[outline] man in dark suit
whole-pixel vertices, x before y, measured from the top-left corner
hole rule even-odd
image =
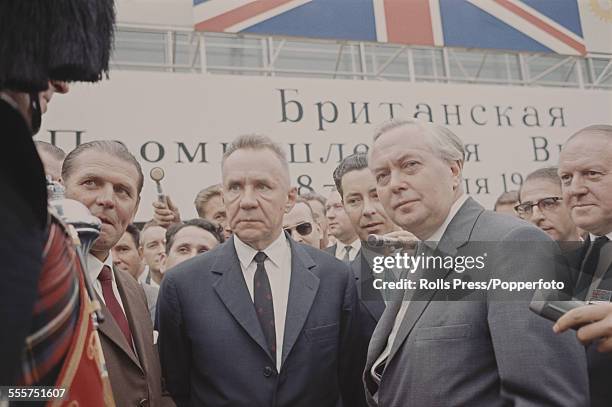
[[[559,176],[561,180],[564,201],[570,210],[570,215],[576,226],[588,232],[589,236],[580,254],[579,273],[574,293],[575,297],[581,300],[596,302],[601,304],[587,306],[571,311],[559,320],[554,330],[562,332],[572,327],[580,328],[577,333],[578,339],[588,346],[587,351],[592,406],[608,406],[612,397],[612,388],[609,383],[612,372],[612,314],[612,231],[612,125],[593,125],[578,131],[566,141],[559,158]]]
[[[523,405],[588,406],[588,397],[585,356],[574,336],[551,336],[552,324],[528,310],[532,292],[515,293],[511,298],[504,292],[468,290],[457,293],[438,284],[432,289],[406,290],[404,300],[388,304],[371,339],[364,377],[369,405],[391,407],[447,405],[484,406]],[[512,282],[539,280],[541,270],[549,269],[554,255],[561,256],[556,245],[544,232],[521,220],[488,211],[462,192],[463,146],[460,140],[446,128],[413,120],[387,122],[377,131],[370,153],[369,166],[376,180],[378,196],[386,211],[395,223],[415,234],[421,240],[417,252],[422,260],[428,256],[458,260],[478,256],[484,258],[482,267],[471,271],[459,268],[457,263],[437,267],[418,266],[415,271],[419,283],[433,275],[435,282],[470,282],[486,276]],[[518,254],[513,248],[525,249]],[[464,299],[450,302],[448,298]]]
[[[374,257],[388,255],[393,248],[385,247],[373,247],[367,243],[368,235],[372,234],[396,238],[415,239],[410,233],[401,230],[392,222],[380,203],[376,190],[376,182],[368,167],[367,153],[359,153],[344,158],[335,170],[333,176],[336,187],[342,201],[343,208],[353,229],[357,233],[361,249],[351,265],[357,288],[360,305],[360,318],[359,333],[360,351],[355,354],[355,358],[359,359],[360,370],[363,370],[366,361],[367,349],[373,332],[385,308],[385,300],[389,300],[378,290],[374,289],[373,281],[375,277],[372,270]],[[385,279],[395,279],[394,275],[388,274]],[[365,397],[361,397],[361,405],[366,405]]]
[[[335,406],[352,406],[359,375],[351,366],[351,344],[357,304],[353,279],[346,265],[317,249],[294,242],[282,230],[283,213],[289,210],[296,198],[296,189],[290,186],[288,164],[283,150],[268,138],[261,136],[242,136],[235,140],[225,153],[222,162],[223,194],[229,225],[233,232],[233,237],[213,250],[186,261],[168,271],[162,283],[158,305],[159,345],[163,373],[169,390],[178,406],[288,407]]]
[[[87,259],[89,275],[101,304],[105,320],[99,327],[101,342],[116,404],[120,406],[159,406],[172,403],[168,398],[162,401],[159,359],[153,343],[153,329],[145,294],[141,286],[129,274],[113,269],[111,249],[119,240],[136,214],[143,184],[143,177],[140,165],[123,144],[115,141],[95,141],[80,145],[65,158],[61,174],[66,188],[66,197],[80,201],[103,222],[100,235],[93,245]]]
[[[349,218],[345,211],[340,194],[335,188],[329,193],[325,207],[326,218],[329,226],[329,235],[337,239],[335,244],[324,249],[327,252],[339,259],[347,263],[352,262],[358,255],[361,248],[361,242],[354,229]]]

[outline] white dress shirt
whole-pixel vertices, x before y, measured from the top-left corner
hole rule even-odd
[[[288,300],[291,274],[291,249],[285,235],[281,230],[277,239],[266,248],[262,250],[267,256],[264,265],[269,280],[272,293],[274,313],[276,337],[276,366],[279,373],[281,368],[284,331]],[[254,302],[254,277],[257,266],[254,258],[258,251],[240,240],[236,234],[233,235],[237,255],[239,259],[244,278],[252,300]]]
[[[145,265],[145,267],[143,271],[138,278],[138,282],[142,285],[148,285],[159,288],[160,286],[158,283],[153,280],[150,270],[148,265]]]
[[[355,258],[361,247],[361,240],[357,237],[350,245],[346,245],[338,240],[336,245],[335,257],[340,260],[343,260],[346,252],[345,247],[350,246],[353,248],[349,252],[349,261],[353,261]]]
[[[404,299],[398,312],[392,329],[388,338],[386,347],[372,366],[370,373],[376,383],[380,383],[381,378],[375,371],[381,364],[385,362],[389,355],[399,329],[407,311],[410,301],[406,299]],[[448,226],[458,211],[468,198],[468,197],[465,193],[455,201],[451,207],[446,219],[443,223],[426,241],[435,248],[444,234]]]
[[[103,303],[105,304],[105,301],[100,281],[99,282],[98,277],[101,272],[104,265],[109,266],[112,272],[112,286],[113,292],[125,315],[125,309],[120,295],[117,286],[113,269],[112,255],[110,250],[108,256],[104,262],[101,261],[90,253],[87,256],[87,272],[94,289]]]

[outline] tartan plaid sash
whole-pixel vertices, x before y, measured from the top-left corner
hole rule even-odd
[[[49,227],[48,238],[43,253],[43,267],[38,286],[38,298],[34,307],[30,332],[27,338],[23,352],[20,376],[18,383],[24,385],[54,386],[69,350],[76,327],[80,304],[77,265],[78,261],[72,241],[54,218]]]

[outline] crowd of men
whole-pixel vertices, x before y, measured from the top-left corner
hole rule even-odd
[[[66,93],[68,89],[55,69],[43,72],[44,83],[24,90],[0,69],[0,122],[16,148],[2,153],[0,183],[6,197],[0,214],[5,238],[0,246],[6,275],[0,288],[1,347],[0,385],[69,387],[64,405],[171,406],[372,406],[609,406],[612,393],[612,247],[612,125],[591,125],[567,137],[557,167],[539,169],[528,175],[519,192],[502,196],[491,212],[463,192],[464,145],[447,127],[409,119],[384,122],[373,135],[368,152],[345,157],[330,176],[337,187],[324,197],[315,193],[299,196],[291,181],[285,150],[265,135],[246,135],[235,138],[223,155],[221,183],[204,188],[194,199],[199,218],[183,221],[170,196],[151,204],[152,219],[140,228],[132,224],[140,205],[144,178],[139,162],[120,141],[86,141],[66,154],[53,145],[31,141],[53,92]],[[472,289],[452,295],[440,288],[393,289],[393,284],[375,288],[377,258],[402,254],[460,258],[483,252],[484,247],[491,251],[479,274],[515,281],[530,281],[552,276],[563,280],[570,296],[585,303],[552,322],[528,310],[534,290],[502,298]],[[65,218],[47,207],[46,178],[64,185],[66,202],[77,202],[100,221],[99,234],[80,262]],[[394,265],[380,273],[387,284],[434,275],[440,281],[459,277],[453,266],[417,267],[408,274]],[[90,80],[104,70],[104,63],[90,76],[63,79]],[[15,176],[15,168],[23,168],[25,180]],[[465,284],[475,276],[462,273]]]

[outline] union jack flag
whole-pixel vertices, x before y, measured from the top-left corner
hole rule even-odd
[[[271,35],[387,42],[417,45],[504,49],[526,51],[551,52],[574,55],[584,55],[587,51],[582,33],[578,0],[234,0],[194,0],[195,28],[200,31],[227,32],[244,32]]]

